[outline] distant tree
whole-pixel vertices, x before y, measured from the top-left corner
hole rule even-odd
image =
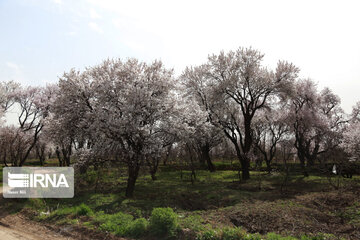
[[[314,165],[315,161],[319,155],[328,151],[334,148],[340,144],[343,125],[345,122],[342,109],[340,107],[340,99],[329,90],[326,88],[320,93],[317,91],[316,86],[313,81],[306,79],[308,80],[299,80],[295,85],[295,89],[290,100],[289,121],[295,136],[295,146],[297,150],[297,154],[299,159],[305,176],[309,175],[308,174],[305,167]]]
[[[344,135],[343,141],[341,144],[341,146],[345,151],[352,161],[360,161],[360,102],[358,102],[353,108],[352,114],[351,114],[349,123],[345,130]]]
[[[46,156],[48,148],[48,142],[46,142],[41,136],[40,139],[36,142],[35,147],[35,153],[36,157],[40,160],[40,165],[43,166],[45,164]]]
[[[192,138],[193,142],[192,146],[194,146],[197,153],[202,164],[206,163],[210,172],[215,172],[215,167],[211,160],[210,153],[211,149],[218,145],[222,140],[224,136],[221,129],[211,123],[210,115],[211,101],[212,88],[211,83],[207,77],[204,71],[204,66],[187,68],[186,68],[181,77],[182,82],[184,89],[184,97],[190,98],[194,100],[189,104],[188,108],[194,109],[196,104],[199,108],[198,111],[203,111],[204,120],[195,122],[194,123],[198,126],[193,126],[196,128],[196,132]]]
[[[265,110],[260,114],[254,118],[254,142],[255,148],[259,150],[264,159],[269,173],[271,172],[271,164],[278,151],[278,146],[280,142],[288,138],[290,131],[289,127],[287,123],[287,119],[286,112],[281,109],[277,109]]]
[[[25,153],[29,140],[28,142],[29,137],[21,131],[15,127],[13,126],[7,126],[5,127],[1,127],[0,130],[0,151],[1,161],[5,164],[3,165],[8,166],[8,162],[15,166],[19,159],[22,159],[22,157]]]
[[[344,134],[344,139],[342,145],[345,150],[350,157],[351,160],[356,161],[360,161],[360,123],[356,122],[351,124],[350,125],[347,129]]]
[[[88,76],[72,69],[67,73],[66,73],[60,78],[57,86],[53,90],[53,94],[55,99],[50,106],[50,115],[47,121],[47,125],[44,131],[47,139],[53,143],[56,149],[55,153],[59,161],[59,166],[69,166],[71,157],[73,153],[74,148],[90,147],[91,141],[91,134],[89,127],[92,123],[89,118],[89,115],[93,109],[90,103],[93,95]]]
[[[15,95],[14,93],[20,88],[20,84],[17,83],[13,81],[10,81],[6,82],[0,82],[0,118],[3,117],[4,113],[10,108],[12,107],[15,102]]]
[[[50,87],[43,88],[37,87],[28,87],[22,88],[18,87],[13,93],[14,98],[14,102],[20,109],[18,116],[18,128],[15,135],[18,140],[23,139],[22,147],[13,149],[13,151],[18,151],[12,153],[13,157],[12,165],[17,166],[22,166],[25,162],[29,156],[36,144],[39,138],[41,132],[44,126],[44,119],[48,116],[49,104],[49,100],[51,97],[49,94],[48,90]]]
[[[354,107],[353,105],[353,109],[352,112],[350,116],[350,121],[353,122],[360,122],[360,101],[356,103]]]
[[[242,178],[245,180],[250,178],[249,168],[250,164],[250,155],[252,151],[253,143],[254,139],[253,134],[254,129],[252,125],[253,119],[256,113],[267,105],[269,100],[288,88],[297,76],[298,70],[295,66],[289,63],[280,61],[275,72],[268,70],[260,65],[264,56],[258,50],[239,48],[238,50],[226,53],[222,52],[218,55],[213,55],[209,56],[208,62],[200,68],[202,73],[209,83],[212,89],[211,99],[209,104],[210,118],[213,124],[221,128],[234,145],[242,170]]]

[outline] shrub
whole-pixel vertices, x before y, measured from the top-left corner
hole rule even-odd
[[[138,208],[133,207],[131,206],[127,206],[126,210],[126,214],[127,213],[131,215],[135,217],[133,218],[141,218],[142,216],[142,211]]]
[[[225,240],[234,240],[243,239],[245,234],[244,230],[238,227],[232,228],[227,227],[222,230],[222,239]]]
[[[127,230],[128,225],[132,222],[133,218],[131,215],[125,214],[120,212],[112,215],[100,213],[96,216],[95,221],[101,223],[99,227],[101,230],[110,232],[116,235],[121,236],[125,236],[125,234]]]
[[[76,215],[81,216],[89,216],[93,215],[93,213],[92,209],[88,206],[85,204],[83,203],[79,205],[76,209]]]
[[[147,220],[143,218],[139,218],[134,221],[133,221],[127,226],[126,230],[125,235],[131,237],[138,238],[144,235],[147,230],[148,224]]]
[[[246,234],[243,239],[244,240],[262,240],[263,238],[258,234]]]
[[[152,211],[150,219],[150,230],[153,234],[158,236],[165,235],[173,236],[176,235],[176,231],[178,227],[177,216],[177,214],[170,208],[154,208]]]
[[[218,233],[218,232],[212,229],[210,229],[203,232],[197,236],[197,240],[220,240],[221,238]]]
[[[187,228],[192,230],[196,232],[199,232],[205,230],[205,226],[203,224],[203,220],[201,216],[197,215],[191,215],[181,220],[181,224],[183,228]]]
[[[76,210],[75,207],[63,207],[65,208],[60,208],[50,213],[50,215],[43,215],[40,219],[44,220],[45,219],[58,220],[68,215],[74,215],[76,214]]]
[[[95,229],[95,227],[92,222],[84,222],[83,225],[88,228],[91,229]]]
[[[266,235],[266,239],[269,240],[297,240],[297,238],[291,237],[284,237],[278,234],[273,233],[269,233]]]

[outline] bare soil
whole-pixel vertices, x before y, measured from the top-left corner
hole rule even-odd
[[[350,207],[356,205],[360,198],[360,187],[339,191],[320,192],[298,195],[291,199],[279,199],[272,201],[256,200],[252,201],[250,200],[236,206],[235,208],[220,210],[207,219],[211,222],[228,221],[235,226],[240,226],[246,229],[248,232],[265,234],[269,232],[274,232],[286,235],[299,236],[303,234],[324,233],[333,234],[338,237],[342,237],[346,239],[360,239],[360,222],[352,222],[347,214]],[[223,219],[214,219],[214,216],[222,216]],[[360,213],[355,211],[355,215]],[[360,215],[356,217],[360,220]]]

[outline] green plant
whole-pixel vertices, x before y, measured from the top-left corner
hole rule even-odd
[[[60,208],[52,212],[49,217],[52,218],[58,218],[66,215],[70,215],[74,213],[75,213],[75,207],[63,207],[65,208]]]
[[[257,234],[248,234],[244,235],[244,236],[242,240],[261,240],[264,239],[260,236],[262,235]]]
[[[167,235],[172,236],[176,235],[176,231],[178,228],[178,217],[176,213],[170,208],[154,208],[152,211],[150,219],[150,230],[154,235],[158,236]]]
[[[266,235],[266,239],[269,240],[298,240],[295,238],[290,236],[286,237],[284,237],[278,234],[274,233],[269,233]]]
[[[119,236],[125,236],[125,234],[127,230],[128,225],[132,222],[133,218],[131,215],[126,214],[119,212],[115,214],[112,215],[108,214],[104,214],[103,212],[99,212],[95,218],[96,222],[100,223],[100,224],[99,228],[104,231],[107,231]]]
[[[127,227],[125,233],[126,236],[135,237],[133,238],[138,238],[142,236],[146,233],[148,225],[148,221],[146,219],[142,218],[138,218],[130,223]]]
[[[126,213],[128,213],[135,217],[136,218],[141,218],[142,216],[142,212],[141,210],[137,208],[132,206],[128,206],[126,209]]]
[[[207,230],[201,233],[197,236],[197,240],[219,240],[222,238],[219,235],[219,234],[216,230],[210,229]]]
[[[311,236],[306,235],[302,235],[300,239],[303,240],[325,240],[336,239],[334,235],[330,234],[319,233],[319,234]]]
[[[93,215],[93,213],[92,209],[88,206],[85,204],[84,203],[80,204],[77,208],[76,206],[76,215],[81,216],[89,216]]]
[[[203,224],[203,220],[201,216],[197,215],[191,215],[181,220],[181,226],[184,228],[192,229],[193,231],[197,232],[205,230],[205,228]]]
[[[242,229],[238,227],[232,228],[227,227],[223,229],[222,230],[222,239],[225,240],[235,240],[242,239],[244,237],[245,233],[246,232]]]
[[[90,229],[94,229],[95,227],[92,222],[84,222],[83,225],[88,228]]]

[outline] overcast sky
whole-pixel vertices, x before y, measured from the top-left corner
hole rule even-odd
[[[301,68],[301,77],[308,77],[317,82],[320,88],[327,86],[341,97],[344,109],[348,112],[355,103],[360,100],[360,1],[293,1],[289,0],[279,1],[224,1],[188,1],[184,0],[176,1],[167,0],[163,1],[147,0],[142,1],[90,0],[0,0],[0,81],[14,80],[26,85],[43,85],[47,82],[56,82],[63,72],[73,68],[82,70],[87,66],[95,65],[107,58],[122,58],[135,57],[145,61],[161,59],[167,67],[175,69],[176,75],[180,75],[185,66],[200,64],[206,61],[208,54],[217,53],[221,50],[234,50],[240,46],[245,47],[251,46],[265,53],[265,65],[274,68],[278,60],[288,60]]]

